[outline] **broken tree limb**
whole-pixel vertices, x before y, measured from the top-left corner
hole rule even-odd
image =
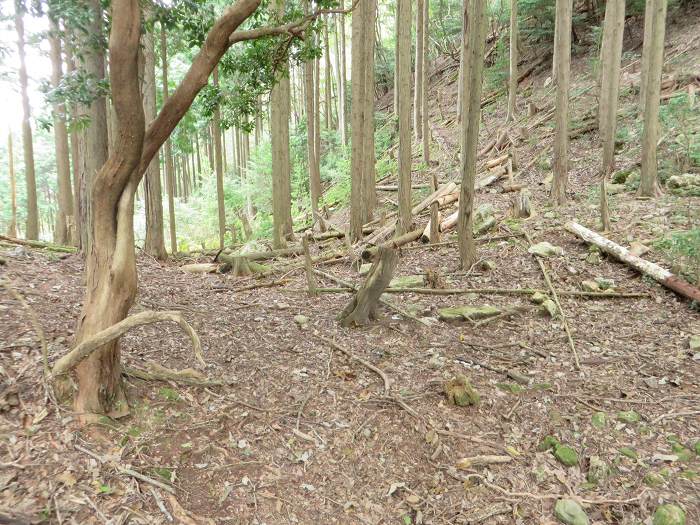
[[[555,289],[551,281],[545,265],[540,257],[535,254],[533,254],[543,274],[546,283],[551,293],[553,299],[558,309],[567,337],[574,359],[576,369],[579,370],[581,369],[580,361],[577,350],[576,350],[566,316],[562,308]],[[529,234],[525,231],[523,231],[529,246],[532,246],[532,240]]]
[[[361,326],[377,318],[376,312],[379,299],[391,280],[398,261],[398,254],[394,248],[383,245],[378,248],[376,258],[366,278],[353,297],[351,301],[339,315],[340,324],[345,327],[354,326]]]
[[[362,258],[366,260],[371,260],[377,255],[382,247],[389,248],[396,250],[402,246],[420,238],[424,231],[423,227],[419,228],[392,239],[379,246],[367,247],[362,252]]]
[[[385,394],[388,394],[390,389],[390,380],[386,374],[382,370],[365,360],[355,355],[348,350],[339,345],[334,341],[315,332],[315,336],[329,345],[334,349],[342,353],[351,359],[358,362],[381,377],[384,387]]]
[[[291,247],[273,250],[246,253],[232,254],[226,254],[222,253],[218,255],[214,262],[218,260],[224,262],[233,263],[233,257],[245,257],[250,261],[265,260],[283,257],[298,256],[303,254],[303,246],[295,246]]]
[[[51,371],[51,377],[54,379],[70,371],[91,354],[106,344],[116,339],[133,328],[157,322],[168,321],[175,322],[185,331],[192,341],[195,355],[200,364],[205,365],[202,354],[201,344],[198,336],[194,330],[184,318],[180,312],[174,311],[157,312],[153,311],[145,311],[130,316],[123,320],[101,331],[79,344],[68,353],[56,361]]]
[[[398,185],[377,185],[376,188],[377,191],[398,191]],[[411,189],[424,189],[429,188],[432,186],[429,184],[412,184]]]
[[[11,244],[26,246],[33,248],[43,249],[51,251],[66,253],[74,253],[78,250],[75,247],[58,245],[40,241],[19,239],[3,235],[0,235],[0,240],[4,241]]]
[[[683,280],[662,267],[632,254],[625,248],[589,229],[575,222],[569,222],[564,226],[567,230],[587,242],[595,245],[603,251],[611,255],[622,262],[642,273],[651,277],[664,286],[688,299],[700,302],[700,289]]]
[[[511,462],[514,459],[510,456],[504,455],[477,455],[479,456],[468,457],[460,459],[456,464],[456,468],[464,470],[470,469],[474,467],[495,464],[502,464]]]

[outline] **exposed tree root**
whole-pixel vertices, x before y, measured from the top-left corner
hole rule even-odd
[[[341,352],[351,359],[358,362],[381,377],[384,387],[385,394],[389,394],[391,382],[389,378],[382,370],[365,360],[355,355],[348,350],[339,345],[334,341],[315,332],[316,337],[332,347],[334,349]]]
[[[136,327],[157,322],[166,321],[176,322],[189,336],[193,344],[195,356],[201,365],[205,365],[202,354],[200,339],[193,328],[189,325],[180,312],[174,311],[157,312],[153,311],[145,311],[133,315],[99,332],[81,343],[57,361],[51,371],[51,377],[54,379],[68,372],[99,348],[121,336],[128,331]]]

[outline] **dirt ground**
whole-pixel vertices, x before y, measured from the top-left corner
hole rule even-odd
[[[531,165],[516,176],[530,188],[535,216],[527,221],[508,221],[509,196],[494,188],[481,193],[477,203],[490,202],[500,223],[479,246],[480,263],[466,273],[458,270],[456,245],[410,246],[403,250],[397,273],[404,276],[438,272],[447,288],[547,288],[542,271],[521,236],[487,239],[526,230],[535,243],[546,240],[564,251],[543,261],[557,291],[580,291],[582,280],[613,279],[616,292],[645,294],[636,298],[591,298],[560,294],[564,317],[543,315],[526,294],[477,293],[457,295],[392,294],[389,300],[423,321],[417,322],[383,306],[381,319],[364,328],[341,329],[335,318],[351,297],[341,292],[308,297],[303,269],[285,270],[263,279],[184,273],[179,267],[193,258],[165,264],[139,256],[139,293],[132,313],[147,310],[181,310],[200,336],[207,366],[197,366],[188,338],[173,324],[155,324],[134,330],[121,339],[124,366],[146,369],[153,362],[173,369],[196,368],[220,385],[196,386],[125,377],[132,415],[85,428],[78,426],[67,405],[56,407],[47,397],[42,381],[41,346],[31,320],[34,313],[47,341],[49,362],[68,351],[81,305],[83,262],[79,256],[2,245],[0,273],[27,301],[29,309],[0,288],[0,513],[27,523],[401,523],[406,524],[499,523],[528,524],[555,523],[553,507],[558,498],[577,499],[593,523],[647,524],[659,503],[677,503],[687,512],[687,524],[700,523],[700,460],[696,452],[700,434],[700,356],[689,348],[690,335],[700,335],[700,314],[686,301],[606,255],[594,262],[589,247],[561,227],[571,218],[594,229],[599,218],[592,193],[600,155],[596,131],[579,137],[571,145],[570,203],[556,211],[547,207],[546,166],[529,160],[541,153],[549,159],[552,137],[546,124],[517,142],[521,166]],[[667,195],[654,200],[636,200],[633,191],[612,195],[613,240],[625,245],[641,240],[653,248],[644,257],[664,265],[672,262],[647,242],[669,230],[690,227],[700,199]],[[443,182],[457,174],[452,155],[457,145],[452,71],[434,79],[432,89],[443,108],[432,107],[435,171]],[[459,305],[521,307],[515,315],[482,324],[440,322],[437,309]],[[443,391],[444,381],[463,373],[482,397],[478,406],[450,405]],[[484,112],[482,144],[497,130],[506,113],[501,100]],[[573,466],[566,466],[540,444],[550,435],[577,453]],[[347,262],[324,265],[323,271],[357,284],[361,278]],[[667,52],[692,39],[694,24],[684,24],[670,32]],[[530,79],[536,104],[552,99],[542,74]],[[634,165],[639,141],[630,140],[618,154],[620,168]],[[593,82],[584,56],[575,61],[577,90]],[[327,339],[382,371],[391,381],[387,392],[379,375],[331,346]],[[593,94],[576,98],[571,111],[580,116],[596,104]],[[481,455],[500,456],[502,463],[459,462]],[[566,318],[580,365],[578,369],[563,325]],[[588,480],[601,461],[606,466],[595,484]],[[242,290],[249,285],[275,281],[282,285]],[[625,54],[626,65],[638,58],[639,49]],[[697,40],[687,55],[699,57]],[[336,287],[336,283],[321,279],[320,286]],[[630,93],[622,106],[635,103]],[[322,249],[343,244],[334,240]]]

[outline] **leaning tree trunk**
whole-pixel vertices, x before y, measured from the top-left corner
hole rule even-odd
[[[553,168],[554,174],[551,192],[551,199],[554,205],[561,205],[565,203],[568,180],[568,139],[569,118],[568,113],[569,103],[571,41],[572,7],[572,0],[556,0],[556,15],[557,39],[555,43],[556,55],[556,98],[555,121],[554,156]]]
[[[651,0],[651,5],[648,4],[645,19],[650,16],[651,30],[651,40],[646,57],[647,61],[642,67],[642,71],[647,74],[643,82],[645,87],[643,104],[644,108],[643,114],[644,118],[641,149],[641,179],[638,194],[645,197],[656,197],[660,192],[657,173],[657,144],[659,132],[659,117],[660,87],[662,74],[665,30],[667,6],[667,0]]]
[[[599,123],[599,131],[603,147],[602,176],[607,177],[614,171],[615,138],[618,104],[620,67],[623,40],[625,9],[625,0],[608,0],[606,7],[603,38],[601,49],[601,60],[602,66],[601,73],[599,107],[598,113]]]
[[[144,180],[144,184],[146,220],[146,229],[144,251],[159,260],[167,260],[167,254],[165,246],[163,216],[161,177],[160,172],[160,164],[156,156],[149,164]],[[154,36],[152,31],[144,33],[142,37],[144,70],[143,77],[143,101],[145,121],[148,125],[156,118],[156,100],[155,49]]]
[[[39,236],[39,224],[35,169],[34,163],[33,140],[30,119],[30,109],[27,91],[28,80],[25,57],[25,46],[24,23],[24,7],[21,2],[15,2],[15,22],[18,39],[17,43],[20,62],[19,76],[22,100],[23,117],[22,124],[23,150],[24,154],[27,208],[27,218],[25,234],[26,238],[32,240],[37,240]]]
[[[177,244],[175,214],[175,204],[174,197],[175,187],[174,172],[171,143],[168,136],[163,151],[165,170],[165,177],[168,206],[169,220],[169,231],[171,255],[177,254]],[[161,22],[160,41],[162,72],[163,96],[163,105],[167,104],[169,97],[168,74],[167,42],[165,28]],[[214,167],[212,162],[209,167]]]
[[[7,231],[7,235],[14,238],[17,237],[17,213],[16,190],[16,183],[14,167],[13,141],[11,131],[8,134],[8,169],[10,188],[11,212],[10,220]]]
[[[397,226],[397,234],[407,233],[412,228],[411,201],[411,50],[411,41],[412,11],[411,0],[400,0],[398,4],[397,24],[398,28],[398,62],[397,66],[398,90],[398,121],[399,135],[398,158],[398,189],[399,220]]]
[[[464,46],[462,48],[463,76],[461,151],[461,171],[462,179],[459,203],[458,228],[460,263],[461,267],[467,269],[476,262],[476,246],[473,239],[473,207],[475,192],[477,152],[479,130],[484,57],[484,48],[487,21],[485,0],[464,0],[464,20],[468,23],[463,29]]]
[[[74,231],[73,204],[70,175],[70,168],[68,134],[65,118],[65,105],[58,102],[53,102],[53,116],[57,174],[58,204],[54,234],[54,243],[62,245],[72,243],[74,239]],[[53,15],[56,13],[50,13],[50,27],[49,38],[52,69],[52,86],[57,90],[62,80],[63,74],[62,67],[61,42],[58,33],[58,25]]]
[[[511,122],[515,120],[516,99],[518,83],[518,48],[517,50],[518,34],[517,7],[517,0],[511,0],[510,5],[511,9],[510,18],[509,53],[509,63],[508,104],[506,121]]]

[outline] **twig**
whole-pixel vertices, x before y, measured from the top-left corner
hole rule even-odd
[[[574,357],[575,367],[577,370],[581,370],[580,360],[576,349],[574,343],[565,313],[562,308],[555,289],[550,279],[549,275],[543,262],[538,256],[533,254],[533,256],[537,261],[546,282],[561,316],[563,325],[568,339],[568,342]],[[524,230],[524,234],[529,245],[532,246],[532,240],[529,234]]]
[[[297,413],[296,424],[296,430],[299,430],[301,416],[303,415],[303,411],[306,405],[313,395],[313,392],[310,392],[305,398],[300,405],[299,409]]]
[[[348,350],[340,346],[336,342],[317,333],[313,333],[316,337],[328,344],[333,348],[344,354],[351,359],[356,361],[374,372],[381,377],[383,381],[385,394],[388,394],[390,390],[390,380],[386,374],[382,370],[365,360],[355,355]]]
[[[680,417],[691,416],[700,414],[700,410],[695,410],[691,411],[687,411],[677,412],[672,411],[664,414],[654,419],[651,423],[652,425],[656,424],[665,419]]]
[[[155,489],[151,487],[150,491],[158,507],[165,516],[168,522],[174,522],[173,518],[166,507],[162,498]]]

